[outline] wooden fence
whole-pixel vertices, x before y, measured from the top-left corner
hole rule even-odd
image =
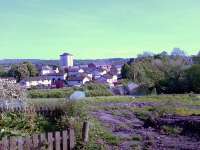
[[[52,133],[52,132],[45,134],[36,134],[32,136],[22,137],[12,137],[6,138],[8,137],[3,138],[1,142],[0,143],[0,150],[47,150],[70,150],[74,148],[75,146],[75,138],[74,129],[70,129],[65,131],[60,131]]]
[[[63,131],[51,132],[39,134],[34,134],[33,136],[19,137],[4,137],[0,142],[0,150],[51,150],[72,150],[75,146],[76,141],[74,129],[70,128],[67,130]],[[35,113],[40,114],[49,117],[54,116],[54,117],[58,116],[59,117],[65,113],[62,109],[56,108],[41,107],[37,108],[28,107],[26,108],[0,108],[0,113],[7,112],[17,112],[32,113],[37,112]],[[89,139],[89,122],[85,122],[83,123],[82,132],[82,142],[87,143]]]
[[[29,114],[35,113],[48,117],[59,117],[65,114],[66,113],[62,108],[56,107],[23,107],[25,108],[21,107],[10,108],[6,107],[0,107],[0,113],[8,112],[12,112],[19,113],[19,112],[26,113],[31,113]]]

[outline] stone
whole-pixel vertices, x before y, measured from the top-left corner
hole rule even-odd
[[[72,101],[77,101],[85,99],[86,95],[85,92],[81,91],[76,91],[70,95],[69,99]]]

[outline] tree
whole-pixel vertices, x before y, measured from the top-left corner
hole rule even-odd
[[[198,57],[200,57],[200,49],[197,54]]]
[[[130,66],[126,63],[125,63],[122,68],[121,72],[122,76],[122,78],[125,78],[130,79],[130,74],[131,70]]]
[[[38,73],[36,66],[29,62],[25,62],[22,64],[25,64],[27,66],[30,76],[33,77],[37,75]]]
[[[6,77],[7,76],[7,72],[5,71],[4,70],[3,66],[0,66],[0,77]]]
[[[184,83],[184,79],[183,78],[184,72],[189,66],[188,62],[183,58],[179,56],[178,56],[174,58],[166,57],[161,60],[154,60],[154,64],[158,69],[164,73],[164,78],[158,82],[158,83],[156,86],[158,93],[183,93],[186,91],[186,87]]]
[[[174,56],[179,56],[186,57],[186,55],[184,51],[179,48],[174,48],[172,51],[171,55]]]
[[[16,78],[18,82],[22,80],[23,79],[30,77],[36,76],[38,73],[37,69],[36,69],[35,65],[31,64],[33,63],[27,62],[23,62],[25,63],[21,63],[16,65],[16,64],[11,66],[11,69],[10,69],[8,74],[10,74],[8,75]]]
[[[30,74],[28,68],[26,64],[20,64],[18,65],[12,65],[10,70],[9,71],[9,75],[16,78],[18,83],[20,80],[21,82],[21,80],[26,78],[30,76]]]
[[[199,65],[194,65],[185,71],[185,76],[188,86],[189,84],[189,89],[194,92],[199,93],[200,93],[200,65],[198,64]]]
[[[172,57],[166,55],[164,56],[150,57],[141,59],[130,64],[130,65],[126,64],[124,65],[122,73],[123,78],[126,78],[134,81],[135,82],[140,84],[145,85],[151,90],[155,88],[157,88],[155,90],[159,93],[182,93],[185,91],[186,87],[185,87],[183,78],[184,70],[191,66],[190,65],[184,58],[180,56]]]
[[[154,53],[148,51],[144,51],[143,54],[139,54],[138,57],[138,58],[142,58],[153,57],[154,55]]]

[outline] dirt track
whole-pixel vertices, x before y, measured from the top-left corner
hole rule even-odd
[[[146,122],[139,119],[133,112],[126,108],[131,107],[139,107],[152,106],[157,105],[156,103],[146,102],[127,103],[123,102],[124,103],[103,103],[99,105],[103,106],[108,108],[106,109],[99,109],[90,113],[96,118],[114,135],[120,137],[122,142],[118,145],[120,150],[144,149],[168,150],[196,150],[200,149],[200,141],[198,137],[199,135],[195,137],[191,134],[190,136],[185,134],[175,135],[170,135],[165,133],[159,129],[159,121],[158,126],[149,124],[148,126]],[[182,117],[180,118],[171,118],[171,120],[168,118],[162,118],[162,121],[168,121],[170,120],[171,125],[180,125],[172,121],[177,121],[181,119],[189,124],[195,122],[191,122],[191,117]],[[193,121],[199,122],[200,116],[195,116]],[[113,110],[112,107],[118,107],[119,105],[120,109]],[[112,149],[112,147],[109,148]]]

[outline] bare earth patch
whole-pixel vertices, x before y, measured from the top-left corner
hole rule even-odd
[[[193,134],[190,135],[186,134],[187,132],[182,133],[173,135],[168,134],[161,129],[161,125],[170,125],[179,126],[179,125],[185,129],[184,123],[188,126],[193,123],[200,128],[200,124],[198,124],[200,121],[200,116],[188,117],[180,117],[162,118],[158,120],[157,124],[146,126],[146,122],[137,118],[134,112],[127,108],[143,107],[148,106],[157,106],[157,103],[153,102],[135,102],[129,103],[124,102],[120,103],[102,103],[98,105],[108,108],[106,109],[99,109],[90,113],[101,122],[103,126],[104,126],[114,135],[120,137],[121,141],[119,145],[119,150],[146,149],[150,149],[163,150],[167,149],[172,150],[176,149],[185,150],[196,150],[200,149],[200,135],[193,136]],[[120,107],[120,109],[111,109],[114,107]],[[108,148],[112,150],[112,147]]]

